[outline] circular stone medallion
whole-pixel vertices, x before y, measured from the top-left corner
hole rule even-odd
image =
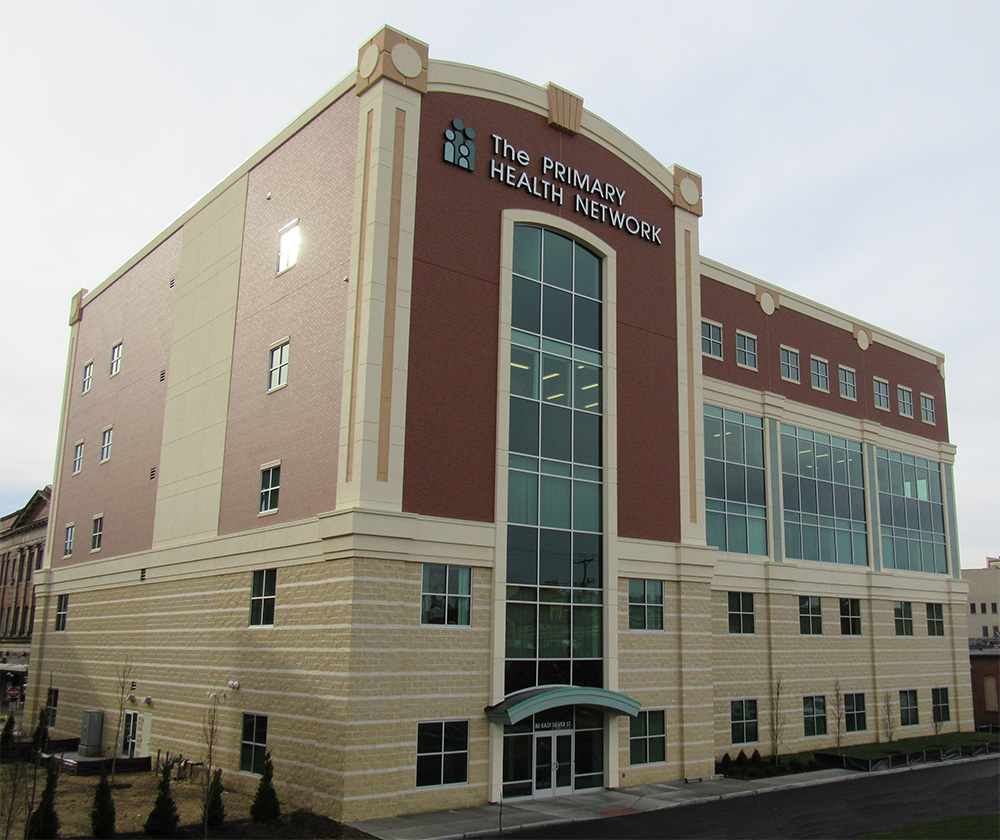
[[[421,58],[415,49],[411,46],[407,44],[402,43],[394,46],[391,52],[392,61],[397,70],[406,78],[415,78],[420,75],[422,68]]]

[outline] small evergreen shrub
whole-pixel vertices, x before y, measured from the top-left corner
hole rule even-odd
[[[43,707],[39,709],[38,722],[32,736],[32,746],[35,751],[39,751],[44,749],[48,740],[47,710]]]
[[[0,734],[0,756],[9,755],[13,745],[13,737],[14,719],[13,715],[7,715],[3,728]]]
[[[761,763],[761,756],[758,749],[755,749],[752,754],[750,760],[751,764],[757,765]]]
[[[59,820],[55,808],[55,792],[58,776],[58,772],[54,763],[50,762],[47,768],[46,782],[37,808],[30,816],[26,828],[26,837],[34,839],[57,838],[59,829]]]
[[[225,813],[222,795],[223,794],[222,773],[222,769],[216,769],[213,774],[207,793],[207,801],[203,810],[202,819],[209,829],[217,829],[223,826],[225,819]]]
[[[746,755],[744,750],[741,749],[736,759],[735,763],[738,768],[742,771],[748,766],[749,760]]]
[[[91,822],[93,838],[112,838],[115,832],[116,812],[106,768],[102,766],[100,778],[96,787],[91,812]]]
[[[720,763],[721,771],[724,775],[730,775],[733,771],[733,762],[728,752],[726,752],[723,757]]]
[[[155,837],[172,837],[179,822],[179,814],[170,790],[170,783],[171,765],[165,761],[158,786],[157,798],[144,826],[144,830],[147,835]]]
[[[250,811],[250,818],[252,823],[261,823],[274,822],[281,818],[280,805],[273,784],[273,766],[271,760],[270,753],[266,753],[264,769]]]

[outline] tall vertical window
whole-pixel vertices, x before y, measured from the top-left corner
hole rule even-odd
[[[639,765],[666,761],[665,713],[663,710],[643,710],[635,717],[630,719],[630,764],[634,766]]]
[[[253,570],[251,585],[250,613],[249,622],[250,626],[269,626],[274,624],[274,619],[276,599],[276,569]]]
[[[763,421],[760,417],[707,405],[704,409],[706,497],[706,526],[708,543],[724,551],[744,554],[767,555],[766,502]]]
[[[932,688],[932,720],[936,723],[942,723],[950,721],[950,711],[948,687],[941,687],[939,688]]]
[[[782,379],[798,384],[800,381],[800,374],[799,351],[790,348],[780,347],[780,371]]]
[[[758,722],[757,701],[753,699],[731,700],[731,739],[733,744],[756,742],[758,738]]]
[[[55,618],[55,631],[64,631],[66,627],[68,612],[68,595],[57,595],[57,604]]]
[[[935,424],[935,401],[934,397],[926,394],[920,394],[921,418],[924,423]]]
[[[467,720],[459,721],[443,721],[418,723],[417,735],[416,786],[423,787],[465,783],[468,779],[469,743],[469,724]]]
[[[723,358],[722,329],[721,325],[711,322],[703,320],[701,324],[702,346],[702,354],[720,359]]]
[[[72,472],[74,474],[81,473],[84,450],[84,442],[80,441],[74,445],[73,466]]]
[[[108,428],[103,431],[100,455],[100,461],[104,462],[110,459],[112,446],[113,432],[113,428]]]
[[[729,632],[733,634],[751,634],[755,633],[754,618],[754,600],[753,593],[743,592],[728,592],[728,624]]]
[[[840,598],[840,607],[841,635],[861,635],[861,619],[860,600],[856,598]]]
[[[781,424],[781,460],[785,543],[784,550],[789,558],[859,565],[868,565],[867,531],[862,453],[861,443],[789,425]]]
[[[279,274],[294,266],[297,262],[301,244],[301,231],[296,219],[279,232],[279,249],[277,267],[277,273]]]
[[[422,575],[421,624],[471,625],[471,567],[424,563]]]
[[[603,683],[602,614],[602,341],[601,262],[595,254],[562,234],[520,224],[514,228],[511,349],[510,370],[506,641],[505,694],[536,685],[555,684],[601,687]]]
[[[945,636],[945,627],[943,611],[943,604],[939,603],[926,603],[927,628],[928,636]]]
[[[114,376],[119,373],[121,366],[123,347],[122,342],[119,342],[113,346],[111,353],[111,358],[109,372],[109,376]]]
[[[898,386],[897,391],[898,411],[901,416],[913,418],[913,403],[912,390],[904,386]]]
[[[913,636],[912,604],[909,602],[897,601],[894,604],[894,624],[896,636]]]
[[[841,366],[839,368],[839,375],[840,393],[841,397],[852,400],[856,400],[857,396],[856,387],[856,372],[852,369]]]
[[[243,719],[240,766],[240,771],[263,775],[267,751],[267,716],[243,713]]]
[[[938,463],[914,456],[876,448],[876,474],[878,487],[880,540],[882,561],[886,568],[943,573],[947,572],[941,468]]]
[[[799,596],[800,635],[823,635],[822,623],[821,600],[819,596]]]
[[[901,690],[899,694],[900,720],[901,726],[914,726],[919,724],[918,703],[917,690]]]
[[[59,689],[50,687],[47,691],[45,711],[45,722],[47,727],[53,727],[56,725],[59,696]]]
[[[846,732],[858,732],[866,730],[866,718],[865,697],[864,693],[845,693],[844,700]]]
[[[803,698],[803,711],[804,733],[807,737],[827,734],[827,725],[825,696],[807,696]]]
[[[885,380],[877,378],[873,378],[873,388],[874,404],[877,409],[888,411],[890,410],[889,383]]]
[[[93,519],[92,530],[91,551],[97,551],[102,547],[103,533],[103,516],[98,516]]]
[[[813,389],[829,392],[829,371],[827,361],[814,357],[810,359],[811,383]]]
[[[73,550],[75,535],[75,524],[67,525],[65,531],[64,550],[64,556],[68,556],[72,554]]]
[[[290,342],[287,340],[271,348],[270,353],[268,384],[268,390],[274,390],[286,384],[288,371]]]
[[[280,483],[280,465],[266,467],[261,469],[261,475],[259,505],[259,513],[268,513],[277,511],[278,507]]]
[[[663,615],[663,585],[661,580],[628,579],[629,599],[629,630],[662,630],[664,626]]]
[[[756,337],[746,333],[741,332],[737,332],[737,365],[748,368],[753,370],[757,370],[757,341]]]
[[[86,363],[83,369],[82,384],[82,393],[86,393],[90,391],[92,386],[93,370],[93,361]]]

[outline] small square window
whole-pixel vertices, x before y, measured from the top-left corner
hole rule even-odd
[[[64,556],[68,556],[72,554],[73,550],[75,535],[75,524],[66,525],[65,533],[64,548]]]
[[[797,384],[800,383],[800,376],[799,355],[798,351],[790,348],[780,347],[780,362],[781,378],[787,381],[793,382]]]
[[[639,711],[637,716],[630,719],[630,762],[632,766],[655,763],[664,762],[666,758],[665,714],[663,710]]]
[[[663,609],[663,588],[662,581],[656,580],[629,579],[628,583],[629,593],[629,602],[628,613],[630,630],[664,630]]]
[[[715,358],[723,359],[722,330],[721,326],[715,323],[703,320],[701,325],[702,343],[702,354]]]
[[[103,431],[101,447],[100,460],[102,463],[109,460],[111,456],[113,433],[113,428],[108,428]]]
[[[898,413],[902,416],[912,418],[913,416],[913,398],[911,389],[903,386],[897,386]]]
[[[243,721],[241,747],[240,770],[259,775],[263,774],[267,755],[267,716],[243,713]]]
[[[856,401],[857,396],[856,387],[856,372],[852,369],[840,366],[839,371],[840,395],[844,398]]]
[[[471,626],[471,567],[424,563],[422,575],[421,624]]]
[[[900,718],[901,726],[914,726],[919,724],[918,703],[917,694],[917,690],[904,690],[899,692]]]
[[[276,597],[276,569],[269,569],[265,570],[255,570],[252,574],[249,626],[270,626],[274,624],[274,620]]]
[[[270,349],[270,357],[268,383],[268,390],[274,390],[283,386],[287,383],[290,342],[286,340]]]
[[[846,732],[858,732],[866,730],[866,720],[865,697],[864,693],[845,693],[844,698]]]
[[[807,696],[803,698],[803,709],[804,731],[805,736],[809,737],[827,734],[827,725],[825,701],[825,696]]]
[[[749,743],[758,741],[758,723],[757,702],[753,699],[731,701],[731,738],[733,744]]]
[[[68,612],[68,595],[58,595],[55,619],[55,631],[64,631],[66,627]]]
[[[921,418],[924,423],[935,425],[936,422],[935,415],[935,401],[934,397],[926,394],[920,394]]]
[[[950,712],[948,687],[932,688],[932,718],[934,722],[938,724],[950,721]]]
[[[259,513],[272,513],[278,510],[280,482],[280,464],[269,467],[262,468],[261,473],[259,504]]]
[[[123,347],[122,341],[113,346],[111,353],[111,359],[109,371],[109,376],[115,376],[120,372],[122,359]]]
[[[101,550],[103,537],[103,516],[98,516],[93,519],[92,532],[91,551]]]
[[[926,603],[927,625],[927,631],[929,636],[945,636],[945,626],[943,614],[943,605],[939,603]]]
[[[824,360],[814,357],[810,359],[811,377],[811,384],[813,389],[829,392],[829,374],[828,363]]]
[[[728,617],[729,633],[734,634],[754,634],[754,600],[753,593],[739,592],[728,592]]]
[[[862,631],[861,622],[860,600],[856,598],[840,598],[841,635],[855,635],[860,636]]]
[[[417,730],[416,787],[438,786],[465,783],[468,778],[469,741],[469,725],[467,721],[447,721],[419,723]]]
[[[81,441],[75,444],[74,449],[73,464],[73,468],[72,470],[73,474],[81,473],[84,450],[84,442]]]
[[[737,364],[748,369],[757,370],[757,338],[747,333],[737,332]]]
[[[86,394],[91,390],[93,374],[93,362],[89,361],[83,368],[82,387],[82,393]]]
[[[895,636],[913,636],[912,604],[909,602],[898,601],[894,603],[894,610]]]
[[[821,599],[817,596],[799,596],[800,635],[822,635]]]
[[[888,411],[890,410],[889,385],[887,381],[877,378],[873,378],[873,388],[874,404],[877,409]]]
[[[279,248],[277,272],[279,274],[293,267],[297,262],[301,244],[301,232],[297,220],[286,226],[279,234]]]

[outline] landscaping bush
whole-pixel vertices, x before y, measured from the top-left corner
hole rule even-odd
[[[749,760],[745,753],[745,751],[741,749],[736,759],[735,764],[741,772],[747,768],[749,764]]]
[[[210,829],[217,829],[223,826],[225,819],[225,811],[222,797],[223,791],[222,778],[222,770],[218,769],[214,771],[208,791],[207,802],[203,810],[202,819],[204,824]]]
[[[47,768],[46,782],[37,808],[30,816],[27,823],[25,837],[30,838],[57,838],[59,829],[59,819],[55,809],[55,794],[58,772],[54,763],[50,763]]]
[[[732,768],[733,762],[728,752],[726,752],[723,757],[720,763],[722,774],[728,775],[732,772]]]
[[[177,827],[179,820],[179,813],[170,791],[170,784],[171,764],[164,762],[161,777],[158,787],[157,798],[144,826],[144,830],[147,835],[155,837],[172,837]]]
[[[264,823],[277,821],[280,817],[280,805],[273,784],[273,767],[269,752],[265,756],[264,770],[260,780],[255,797],[250,810],[251,823]]]
[[[761,763],[761,756],[758,749],[755,749],[752,754],[750,760],[751,764],[757,765]]]
[[[102,765],[100,778],[96,787],[91,812],[91,823],[93,838],[113,838],[115,831],[116,813],[110,785],[106,770]]]

